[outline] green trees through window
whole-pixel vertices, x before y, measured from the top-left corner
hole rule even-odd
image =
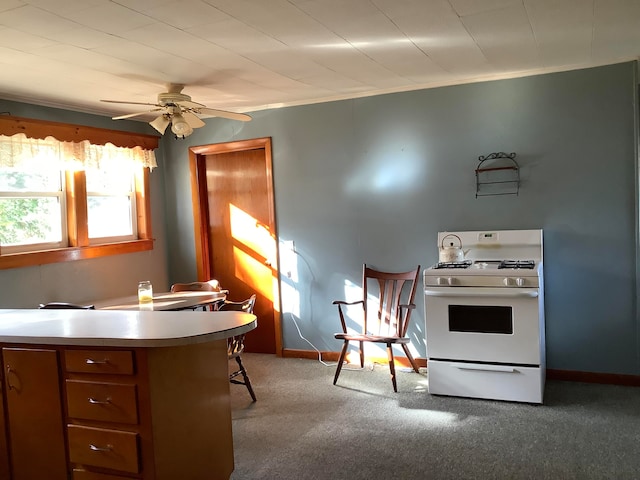
[[[59,171],[54,175],[53,182],[50,175],[34,174],[17,170],[0,169],[0,215],[0,245],[11,246],[26,244],[61,242],[61,207],[60,203],[61,193]]]

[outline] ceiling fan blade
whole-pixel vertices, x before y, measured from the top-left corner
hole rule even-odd
[[[145,114],[162,110],[162,108],[156,108],[150,110],[128,114],[112,117],[113,120],[116,120],[125,119]]]
[[[199,128],[205,125],[205,124],[201,119],[191,112],[186,110],[182,112],[183,117],[188,124],[193,128]]]
[[[152,121],[148,123],[161,134],[165,134],[164,133],[167,127],[171,122],[170,117],[169,119],[167,115],[161,115]]]
[[[183,100],[185,101],[177,101],[176,104],[186,108],[206,108],[206,106],[197,102],[189,101]]]
[[[104,100],[100,100],[101,102],[110,103],[124,104],[139,105],[160,106],[162,106],[156,103],[140,102],[123,101],[111,100],[106,100],[102,99]]]
[[[192,109],[192,112],[209,116],[219,117],[236,120],[243,121],[250,121],[251,117],[246,114],[232,112],[208,108],[196,108]]]

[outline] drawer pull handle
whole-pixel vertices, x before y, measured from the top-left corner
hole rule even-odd
[[[107,397],[106,400],[100,400],[90,397],[88,397],[88,401],[90,404],[103,405],[107,405],[111,404],[111,397]]]
[[[105,447],[100,447],[93,444],[90,444],[89,446],[90,450],[97,452],[109,452],[113,450],[113,446],[109,444]]]
[[[96,360],[89,358],[85,360],[86,364],[91,365],[105,365],[109,363],[110,362],[106,359],[100,360]]]
[[[462,365],[453,364],[450,365],[461,370],[487,371],[497,372],[514,373],[518,373],[516,369],[512,367],[493,365]]]

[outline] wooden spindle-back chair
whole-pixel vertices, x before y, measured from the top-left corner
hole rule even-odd
[[[363,299],[355,302],[336,301],[332,304],[337,305],[342,331],[333,337],[344,341],[338,362],[333,383],[337,382],[351,341],[358,343],[361,368],[364,367],[364,343],[369,342],[385,344],[394,392],[397,392],[396,372],[392,346],[397,344],[401,346],[414,371],[419,372],[418,367],[408,348],[411,339],[407,335],[412,312],[415,307],[414,301],[420,269],[420,265],[414,270],[396,273],[379,271],[369,267],[365,264],[363,268],[362,287]],[[361,320],[361,332],[354,332],[348,328],[345,308],[352,305],[362,305],[362,315],[356,320]],[[372,308],[372,298],[377,299],[376,308]]]

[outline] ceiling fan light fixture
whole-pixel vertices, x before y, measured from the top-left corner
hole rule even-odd
[[[164,134],[165,131],[170,122],[170,119],[165,115],[161,115],[154,120],[148,123],[153,127],[153,128],[161,134]]]
[[[180,113],[176,113],[172,115],[171,123],[172,123],[171,131],[177,136],[183,138],[193,133],[193,129],[185,119]]]

